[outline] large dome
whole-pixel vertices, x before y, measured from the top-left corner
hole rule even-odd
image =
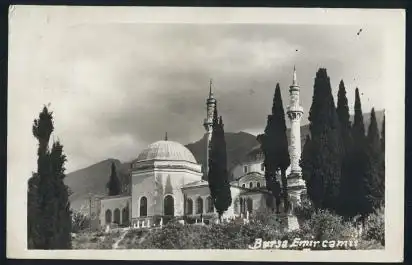
[[[181,161],[185,161],[193,163],[197,163],[195,158],[191,152],[191,151],[181,144],[177,142],[171,141],[158,141],[151,144],[138,155],[137,161],[156,160],[166,160]]]

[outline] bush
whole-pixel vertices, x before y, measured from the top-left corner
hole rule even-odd
[[[144,240],[139,244],[130,247],[134,248],[159,249],[247,249],[249,245],[253,244],[256,238],[261,238],[264,240],[273,240],[280,237],[280,233],[271,226],[253,221],[248,224],[241,224],[234,222],[206,225],[183,225],[179,223],[170,222],[161,229],[155,229],[151,230]]]
[[[264,225],[267,225],[272,227],[276,230],[280,231],[281,229],[281,225],[279,216],[271,210],[269,209],[265,209],[263,210],[259,210],[255,212],[251,215],[251,219]]]
[[[311,201],[310,201],[306,196],[302,198],[300,205],[296,206],[293,210],[293,214],[295,214],[298,219],[300,223],[304,222],[310,219],[315,211]]]
[[[90,218],[82,213],[76,211],[72,213],[72,233],[77,233],[86,229],[89,229],[90,225]]]
[[[385,221],[384,208],[382,207],[380,208],[379,208],[373,213],[368,216],[365,223],[365,226],[363,234],[364,239],[369,240],[375,240],[379,242],[384,246],[385,244]]]

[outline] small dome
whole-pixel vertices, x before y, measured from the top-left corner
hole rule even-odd
[[[151,144],[138,155],[137,161],[156,160],[164,160],[181,161],[185,161],[193,163],[197,163],[195,158],[191,152],[191,151],[181,144],[177,142],[171,141],[158,141]]]

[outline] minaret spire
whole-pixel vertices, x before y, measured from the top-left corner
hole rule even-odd
[[[203,125],[205,129],[205,139],[206,137],[205,146],[205,158],[203,164],[203,169],[202,169],[204,176],[202,178],[206,180],[208,176],[209,162],[209,154],[211,138],[212,135],[214,112],[216,108],[216,100],[213,95],[212,86],[212,79],[210,79],[209,86],[209,95],[207,99],[206,100],[206,117],[204,120]]]
[[[292,87],[293,86],[297,86],[297,81],[296,68],[294,64],[293,77]]]
[[[164,140],[167,141],[168,141],[168,135],[166,131],[165,134]]]
[[[213,98],[212,85],[212,79],[210,79],[209,88],[209,98]]]

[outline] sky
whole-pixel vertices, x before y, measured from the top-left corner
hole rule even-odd
[[[13,170],[29,177],[36,168],[36,139],[32,136],[31,127],[45,103],[49,104],[55,120],[55,131],[52,138],[61,141],[68,159],[67,172],[82,168],[108,158],[115,158],[126,161],[136,158],[141,150],[154,141],[161,140],[167,130],[169,139],[184,144],[196,141],[204,135],[202,124],[206,114],[205,104],[209,88],[209,80],[213,78],[213,89],[227,132],[245,131],[254,134],[262,132],[266,124],[266,118],[270,111],[276,83],[280,84],[284,107],[288,104],[288,89],[292,81],[293,67],[296,66],[298,83],[301,87],[300,100],[305,112],[302,123],[306,123],[312,99],[314,78],[318,68],[325,67],[330,77],[335,103],[339,81],[344,80],[348,94],[349,108],[353,109],[355,87],[360,88],[363,111],[368,113],[372,107],[383,109],[383,85],[387,82],[383,67],[383,35],[378,27],[360,25],[340,26],[336,25],[262,24],[231,24],[101,23],[75,23],[74,18],[61,19],[50,13],[33,12],[21,15],[10,23],[9,48],[8,115],[8,164]]]

